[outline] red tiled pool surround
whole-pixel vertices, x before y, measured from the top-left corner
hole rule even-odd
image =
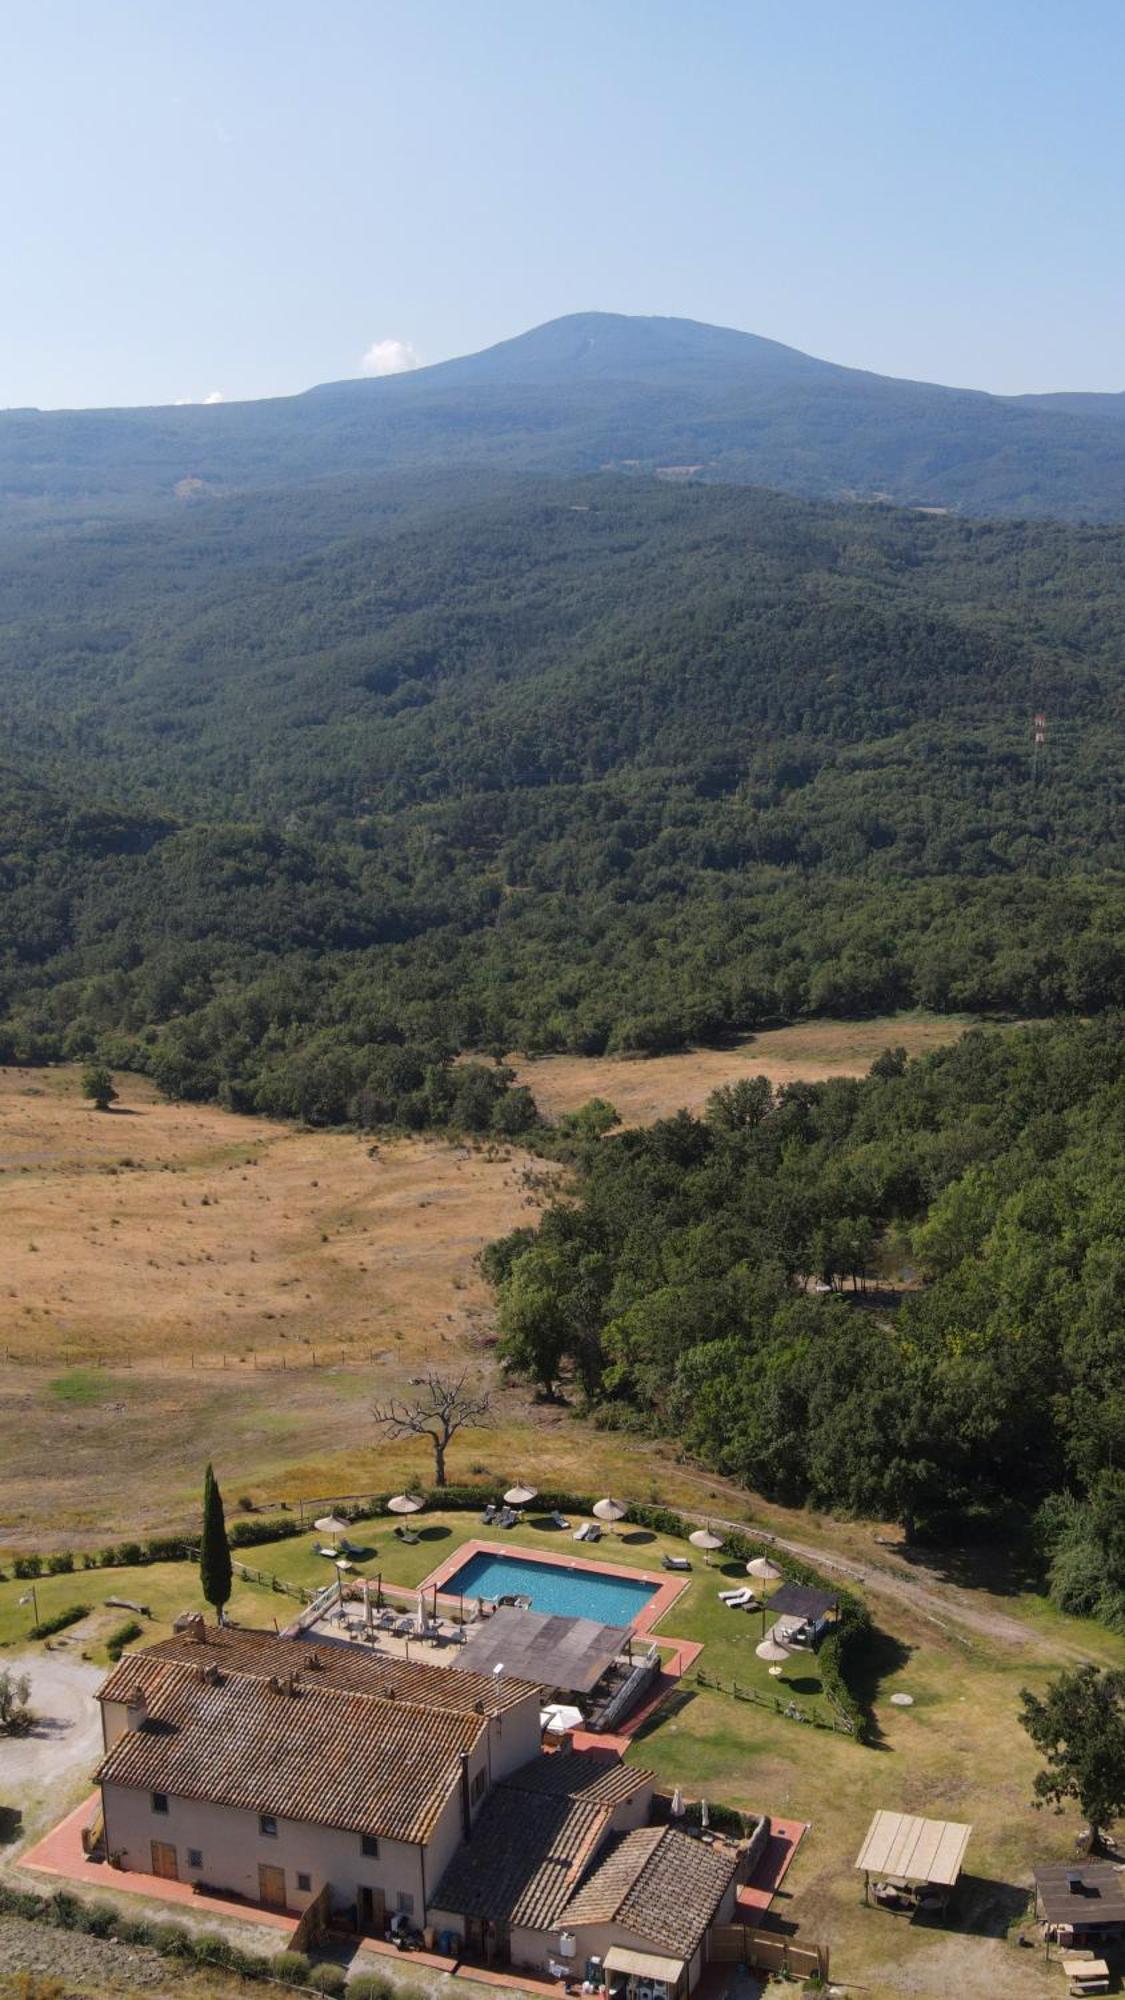
[[[686,1573],[650,1572],[626,1564],[592,1560],[568,1553],[533,1550],[523,1545],[499,1544],[473,1538],[461,1544],[415,1589],[447,1595],[450,1607],[458,1601],[457,1593],[443,1593],[444,1583],[477,1554],[505,1557],[517,1553],[519,1559],[559,1569],[568,1569],[644,1582],[653,1587],[654,1595],[631,1622],[637,1635],[647,1635],[666,1614],[691,1579]]]

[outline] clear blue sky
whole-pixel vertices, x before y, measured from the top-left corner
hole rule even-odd
[[[379,342],[403,342],[428,362],[480,347],[561,313],[588,308],[678,314],[740,327],[878,371],[1007,390],[1125,387],[1125,139],[1125,12],[1115,0],[598,0],[0,0],[0,285],[0,404],[98,404],[269,395],[360,372],[362,355]]]

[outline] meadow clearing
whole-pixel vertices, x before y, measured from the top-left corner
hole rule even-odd
[[[653,1058],[556,1056],[533,1059],[510,1057],[520,1079],[531,1089],[544,1114],[553,1119],[596,1096],[611,1102],[626,1125],[648,1124],[682,1107],[699,1114],[713,1090],[748,1076],[766,1075],[775,1085],[865,1074],[877,1056],[888,1047],[903,1046],[912,1057],[954,1041],[971,1023],[969,1017],[912,1013],[861,1021],[813,1021],[762,1031],[720,1048],[701,1048]]]
[[[365,1414],[374,1395],[400,1391],[428,1363],[493,1370],[491,1297],[475,1262],[485,1242],[535,1218],[556,1170],[516,1148],[426,1137],[375,1142],[347,1132],[313,1132],[204,1105],[166,1104],[143,1078],[118,1076],[119,1103],[103,1114],[81,1099],[79,1069],[0,1069],[0,1218],[5,1248],[0,1313],[0,1541],[49,1549],[151,1531],[188,1517],[208,1456],[253,1493],[282,1497],[346,1487],[360,1492],[411,1471],[417,1455],[372,1437]],[[955,1036],[960,1022],[914,1014],[857,1024],[821,1023],[769,1031],[736,1046],[634,1063],[555,1058],[527,1065],[527,1076],[549,1116],[597,1094],[611,1098],[627,1121],[669,1113],[741,1074],[764,1071],[778,1080],[864,1072],[880,1049],[899,1042],[915,1051]],[[537,1407],[521,1387],[498,1387],[496,1422],[487,1435],[454,1446],[452,1476],[533,1459],[543,1481],[572,1485],[576,1458],[633,1497],[683,1497],[688,1484],[659,1447],[621,1443],[578,1430],[564,1410]]]

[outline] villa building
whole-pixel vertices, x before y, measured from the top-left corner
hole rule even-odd
[[[440,1952],[548,1976],[577,1971],[621,2000],[687,2000],[707,1960],[708,1931],[731,1920],[746,1849],[665,1824],[653,1825],[653,1774],[626,1764],[615,1750],[541,1750],[539,1683],[379,1655],[359,1646],[231,1628],[212,1629],[193,1616],[170,1639],[122,1659],[100,1690],[105,1754],[99,1771],[106,1856],[112,1864],[297,1914],[322,1897],[330,1916],[377,1936],[396,1915],[425,1931]]]
[[[400,1912],[424,1924],[431,1890],[468,1834],[492,1787],[538,1752],[538,1689],[520,1681],[480,1678],[447,1669],[372,1656],[357,1648],[324,1646],[236,1629],[208,1630],[199,1620],[172,1639],[121,1661],[100,1691],[105,1754],[99,1773],[107,1854],[125,1868],[198,1883],[276,1908],[300,1912],[328,1884],[334,1908],[351,1913],[359,1928],[381,1933],[386,1918]]]

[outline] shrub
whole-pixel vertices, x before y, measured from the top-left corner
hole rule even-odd
[[[111,1904],[94,1902],[84,1905],[84,1918],[82,1927],[88,1934],[100,1938],[107,1938],[115,1932],[117,1921],[117,1913]]]
[[[273,1957],[270,1962],[270,1971],[273,1977],[291,1984],[306,1984],[311,1968],[311,1963],[307,1955],[298,1951],[285,1950]]]
[[[194,1938],[186,1926],[172,1922],[157,1922],[152,1925],[152,1943],[162,1956],[175,1959],[189,1960],[193,1956]]]
[[[80,1899],[64,1889],[51,1894],[47,1904],[47,1921],[54,1926],[65,1930],[80,1931],[86,1929],[86,1907]]]
[[[125,1622],[112,1633],[107,1641],[107,1654],[111,1662],[119,1661],[124,1650],[136,1639],[143,1635],[143,1626],[135,1618]]]
[[[347,1987],[347,2000],[398,2000],[399,1990],[389,1976],[378,1973],[372,1974],[361,1974],[350,1980]]]
[[[42,1572],[42,1559],[36,1555],[25,1555],[15,1557],[13,1564],[13,1574],[16,1579],[23,1580],[38,1578]]]
[[[114,1566],[127,1567],[135,1567],[142,1563],[144,1554],[142,1546],[139,1542],[127,1542],[118,1546],[114,1552],[113,1560]]]
[[[228,1541],[231,1547],[242,1547],[295,1537],[303,1531],[299,1522],[291,1518],[255,1519],[236,1521],[228,1530]]]
[[[117,1924],[117,1936],[120,1942],[139,1947],[156,1948],[160,1925],[144,1919],[121,1916]]]
[[[75,1565],[73,1556],[69,1551],[57,1553],[48,1558],[46,1568],[49,1575],[67,1574],[73,1572]]]
[[[78,1622],[89,1614],[90,1605],[82,1603],[76,1603],[33,1626],[30,1635],[34,1640],[48,1637]]]
[[[315,1966],[308,1976],[307,1984],[313,1991],[331,1996],[344,1996],[347,1990],[347,1979],[343,1968],[336,1964],[330,1962]]]

